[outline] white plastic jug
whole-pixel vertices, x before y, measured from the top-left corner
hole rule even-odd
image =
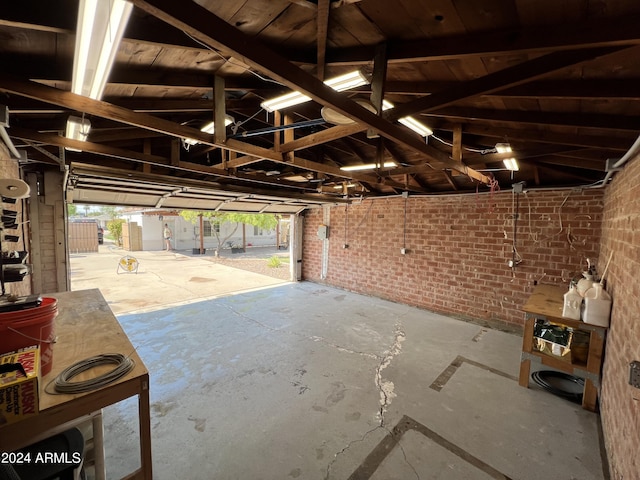
[[[583,314],[583,322],[604,327],[608,327],[610,322],[611,300],[611,296],[607,293],[599,282],[594,282],[593,287],[586,291],[584,300],[585,306]]]
[[[569,291],[564,294],[563,312],[562,315],[563,317],[572,319],[576,320],[580,320],[581,306],[583,298],[578,292],[575,285],[571,285]]]
[[[594,279],[593,275],[586,272],[582,272],[583,278],[577,282],[577,291],[583,298],[587,290],[592,287]]]

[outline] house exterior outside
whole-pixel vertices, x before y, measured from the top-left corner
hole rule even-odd
[[[179,211],[173,210],[149,209],[122,212],[119,216],[129,222],[141,227],[142,241],[142,250],[148,251],[164,249],[163,229],[166,222],[173,234],[172,245],[174,250],[190,250],[200,247],[200,239],[199,235],[200,227],[198,223],[194,224],[179,215]],[[277,230],[266,230],[250,225],[227,223],[219,226],[211,224],[207,218],[203,218],[203,247],[208,250],[215,250],[218,246],[218,241],[215,234],[215,229],[220,228],[219,235],[222,240],[231,235],[222,246],[223,249],[230,249],[232,245],[237,246],[276,246]],[[280,230],[280,244],[288,244],[289,219],[282,219]]]

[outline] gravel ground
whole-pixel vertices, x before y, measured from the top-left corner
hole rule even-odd
[[[288,281],[290,280],[289,263],[283,261],[279,267],[270,267],[268,264],[268,259],[260,258],[247,258],[207,257],[208,260],[228,266],[253,272]]]

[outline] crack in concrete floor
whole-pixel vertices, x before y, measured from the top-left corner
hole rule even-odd
[[[394,384],[391,380],[383,381],[382,371],[388,367],[394,358],[402,352],[402,342],[407,338],[401,322],[394,323],[394,340],[391,346],[380,355],[353,350],[330,342],[323,337],[312,335],[307,335],[294,331],[272,327],[238,311],[231,305],[223,305],[235,316],[273,332],[289,334],[315,342],[319,342],[343,352],[367,357],[380,361],[375,371],[374,382],[380,393],[380,408],[377,415],[380,421],[379,425],[365,432],[361,438],[353,440],[338,452],[334,456],[327,466],[325,480],[329,480],[332,467],[340,456],[350,449],[354,443],[363,442],[369,434],[379,429],[391,433],[385,425],[385,420],[384,416],[393,398],[397,396],[394,391]],[[415,474],[417,479],[421,480],[419,474],[407,458],[405,451],[399,440],[397,444],[401,450],[405,461]]]

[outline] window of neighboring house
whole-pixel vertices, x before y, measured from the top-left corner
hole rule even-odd
[[[261,235],[261,230],[258,226],[254,226],[254,231],[253,235],[256,236]]]
[[[205,220],[203,223],[203,236],[206,237],[211,237],[212,235],[211,223],[210,222]]]

